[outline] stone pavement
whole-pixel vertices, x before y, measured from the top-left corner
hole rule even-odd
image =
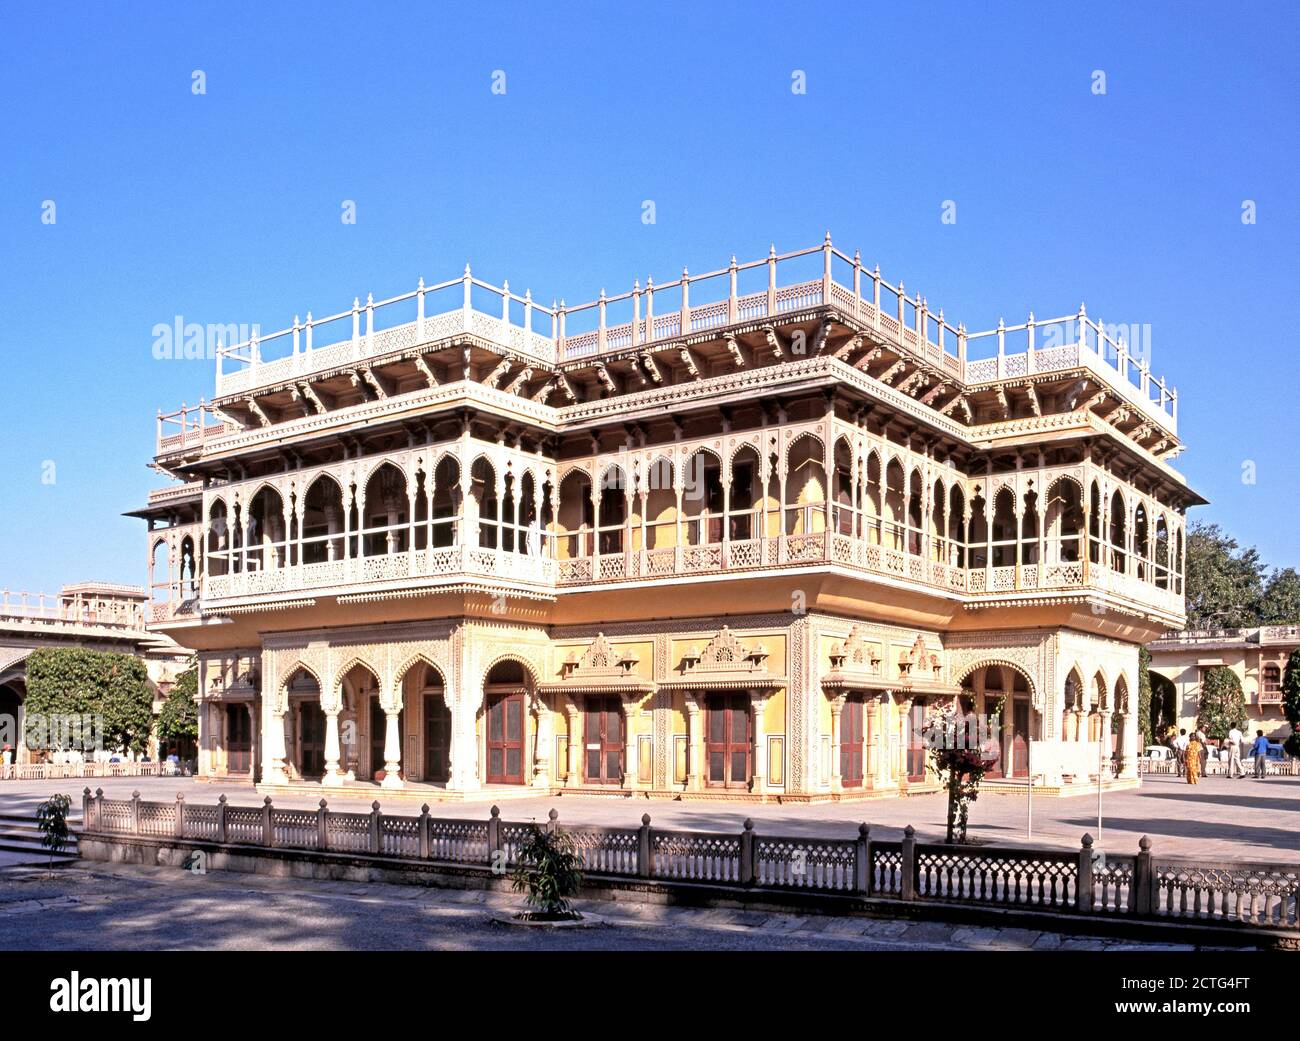
[[[1105,794],[1099,848],[1126,853],[1136,851],[1139,837],[1148,835],[1158,853],[1218,860],[1259,860],[1300,864],[1300,777],[1273,777],[1263,780],[1207,777],[1195,788],[1172,776],[1146,776],[1140,789]],[[860,821],[868,822],[876,838],[897,839],[906,825],[913,824],[922,840],[942,838],[946,806],[943,794],[853,802],[806,804],[747,804],[564,795],[500,801],[502,817],[513,820],[543,820],[553,806],[563,822],[635,828],[647,812],[656,826],[705,831],[739,831],[747,816],[761,833],[795,836],[854,837]],[[971,809],[970,838],[983,843],[1077,848],[1084,832],[1098,836],[1096,798],[1034,798],[1032,840],[1026,837],[1026,797],[985,793]],[[78,811],[83,787],[102,787],[107,797],[126,798],[137,788],[145,800],[170,801],[181,791],[188,801],[211,803],[223,792],[233,804],[259,805],[263,798],[247,783],[206,783],[187,778],[108,778],[81,780],[0,782],[0,812],[32,812],[41,799],[56,791],[71,793]],[[318,787],[300,796],[276,796],[276,806],[315,808],[323,794],[339,810],[369,810],[371,799],[338,799]],[[488,791],[480,801],[432,805],[435,817],[486,818],[493,795]],[[419,802],[387,799],[377,786],[373,798],[393,814],[418,815]]]
[[[49,874],[41,869],[0,869],[0,929],[8,950],[189,950],[193,949],[356,950],[1073,950],[1193,950],[1191,946],[1071,936],[1031,929],[983,927],[942,923],[775,913],[748,910],[675,908],[623,902],[579,901],[577,906],[601,917],[604,924],[580,930],[547,930],[502,924],[491,915],[521,907],[518,895],[385,884],[288,879],[215,871],[201,876],[177,869],[84,863]]]

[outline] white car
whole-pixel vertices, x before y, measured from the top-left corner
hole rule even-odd
[[[1160,745],[1152,745],[1147,747],[1144,754],[1146,758],[1152,761],[1167,761],[1171,759],[1168,748]]]

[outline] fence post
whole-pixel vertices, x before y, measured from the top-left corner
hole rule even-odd
[[[176,806],[174,828],[174,837],[179,838],[183,838],[185,833],[184,820],[185,822],[185,802],[183,793],[177,793],[176,800]]]
[[[487,857],[489,865],[494,862],[496,852],[501,849],[499,806],[493,805],[490,810],[490,817],[488,823],[488,844]]]
[[[103,793],[102,788],[97,788],[95,795],[95,807],[93,813],[97,829],[102,821],[102,807]]]
[[[91,813],[92,797],[90,787],[84,787],[82,803],[82,823],[83,829],[89,829],[91,825]]]
[[[642,816],[640,829],[638,831],[638,847],[637,872],[639,877],[648,878],[652,876],[651,827],[650,829],[651,818],[648,813]]]
[[[1151,915],[1154,911],[1157,900],[1154,874],[1151,855],[1151,841],[1144,834],[1139,841],[1139,851],[1135,859],[1134,875],[1130,891],[1130,906],[1136,915]]]
[[[378,854],[380,850],[380,838],[381,822],[380,805],[377,800],[372,803],[369,826],[369,849],[371,854]]]
[[[328,816],[327,801],[322,798],[319,803],[316,815],[317,817],[317,848],[323,850],[328,849],[328,829],[327,820]]]
[[[429,808],[427,804],[422,804],[419,820],[418,837],[418,855],[420,859],[428,859],[430,854],[430,827]]]
[[[139,812],[140,802],[140,794],[138,790],[134,790],[132,795],[131,806],[131,833],[136,835],[140,834],[140,816]]]
[[[1091,913],[1094,909],[1094,880],[1092,863],[1094,838],[1086,832],[1082,837],[1078,860],[1078,873],[1076,889],[1076,909],[1081,912]]]
[[[263,844],[268,847],[274,847],[274,832],[272,812],[272,798],[268,795],[265,796],[262,808],[262,820]]]
[[[227,798],[224,793],[218,798],[217,815],[217,841],[223,844],[227,842]]]
[[[901,899],[910,901],[916,899],[917,867],[915,829],[909,824],[904,830],[904,834],[901,844],[901,876],[900,881]]]
[[[555,834],[558,830],[558,811],[552,807],[548,814],[548,820],[546,826],[546,830],[548,834]]]
[[[740,884],[746,886],[753,885],[755,880],[755,848],[753,826],[753,821],[747,818],[744,822],[740,840],[739,858],[740,862]]]
[[[853,886],[854,891],[866,895],[870,890],[870,851],[869,826],[864,822],[859,825],[859,834],[855,849],[854,879]]]

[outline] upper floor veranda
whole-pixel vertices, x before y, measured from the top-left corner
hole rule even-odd
[[[489,411],[548,433],[626,420],[647,409],[678,408],[733,393],[779,392],[810,377],[845,386],[945,436],[970,442],[1020,420],[1092,416],[1109,432],[1160,461],[1177,455],[1177,392],[1157,378],[1120,332],[1079,311],[971,333],[930,304],[833,247],[828,236],[821,246],[765,258],[642,286],[575,306],[542,304],[470,274],[382,300],[355,300],[350,310],[299,321],[281,331],[218,347],[216,396],[157,417],[157,462],[170,472],[186,476],[206,459],[231,459],[286,440],[307,441],[387,418],[399,419],[462,408]]]

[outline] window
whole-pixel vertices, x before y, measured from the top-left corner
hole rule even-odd
[[[1272,664],[1265,664],[1261,671],[1261,691],[1264,696],[1273,695],[1280,695],[1281,687],[1281,671],[1278,665]]]

